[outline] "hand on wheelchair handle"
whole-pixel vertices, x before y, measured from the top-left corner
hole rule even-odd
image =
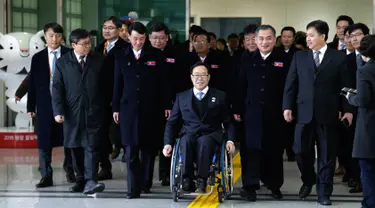
[[[234,155],[235,151],[235,144],[234,146],[233,142],[227,142],[226,145],[226,149],[229,154]]]
[[[170,145],[165,145],[163,149],[163,155],[166,157],[171,157],[172,150],[172,146]]]

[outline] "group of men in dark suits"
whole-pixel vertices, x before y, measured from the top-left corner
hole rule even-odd
[[[148,37],[146,27],[137,21],[128,27],[129,43],[118,37],[122,24],[115,16],[104,20],[102,28],[105,40],[93,53],[89,33],[82,29],[74,30],[69,37],[73,50],[65,49],[58,41],[63,32],[61,26],[54,24],[46,25],[45,34],[49,46],[33,57],[29,86],[28,113],[36,116],[39,124],[51,128],[38,130],[40,161],[42,176],[41,187],[52,185],[51,152],[53,147],[63,144],[69,151],[65,154],[72,156],[76,184],[71,188],[71,192],[96,193],[104,190],[104,185],[96,181],[112,178],[111,163],[108,157],[112,149],[109,138],[111,125],[116,130],[117,148],[123,148],[128,171],[128,198],[138,198],[142,192],[149,193],[152,186],[153,171],[155,158],[164,146],[159,166],[160,172],[159,177],[163,185],[169,185],[169,160],[163,157],[170,155],[174,137],[182,133],[183,152],[186,159],[184,188],[192,191],[192,175],[191,164],[194,156],[190,148],[207,146],[207,152],[198,152],[198,158],[205,158],[198,162],[198,191],[203,191],[205,187],[207,159],[213,154],[210,148],[224,141],[217,135],[212,136],[214,141],[207,139],[221,128],[217,122],[223,123],[234,132],[231,119],[226,118],[228,112],[225,106],[231,106],[230,113],[237,122],[237,131],[244,131],[240,140],[243,188],[240,195],[250,201],[256,201],[256,190],[260,188],[259,180],[270,189],[275,200],[283,197],[280,188],[283,183],[283,153],[286,141],[294,136],[294,155],[288,149],[291,158],[296,157],[302,176],[303,185],[300,191],[300,197],[305,199],[310,193],[313,185],[317,183],[319,202],[325,205],[331,204],[332,183],[335,166],[337,131],[339,120],[352,124],[354,108],[340,97],[340,88],[353,86],[344,53],[328,47],[326,43],[329,29],[327,23],[319,20],[311,22],[306,28],[309,50],[298,51],[292,42],[296,31],[291,27],[285,27],[281,32],[283,48],[276,48],[276,31],[271,25],[246,26],[244,41],[245,50],[232,56],[228,53],[211,48],[210,44],[212,36],[199,26],[191,26],[189,40],[176,48],[169,44],[169,30],[164,24],[156,23],[151,26]],[[349,30],[354,48],[358,47],[355,42],[358,37],[369,32],[358,24]],[[316,141],[318,148],[318,176],[314,171],[315,156],[313,149]],[[176,124],[182,121],[186,123],[182,127]],[[228,151],[233,151],[234,147],[229,144]],[[234,142],[234,133],[229,138]],[[226,110],[220,114],[218,109]],[[53,145],[51,141],[60,141]],[[101,168],[98,175],[99,163]]]

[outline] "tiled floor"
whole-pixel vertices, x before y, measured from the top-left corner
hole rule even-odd
[[[178,208],[186,207],[192,202],[194,198],[189,198],[183,199],[176,203],[171,200],[171,195],[168,188],[161,187],[155,176],[154,186],[152,189],[152,194],[147,195],[143,195],[141,199],[129,200],[125,199],[126,190],[125,189],[126,182],[124,178],[126,173],[125,164],[118,161],[113,163],[114,180],[104,181],[106,188],[105,192],[98,194],[94,197],[80,194],[72,194],[68,192],[70,185],[66,182],[65,175],[62,169],[62,148],[54,150],[53,166],[54,170],[54,179],[55,187],[36,190],[34,185],[39,181],[40,177],[37,167],[37,151],[32,149],[0,149],[0,208],[98,208],[127,207]],[[226,201],[218,207],[232,208],[247,207],[272,208],[294,207],[298,208],[319,207],[316,201],[316,195],[314,191],[312,196],[305,201],[300,201],[297,196],[301,183],[299,177],[299,172],[295,163],[285,163],[285,181],[282,191],[284,195],[284,199],[280,201],[274,201],[267,195],[268,191],[263,189],[259,193],[259,200],[255,203],[249,203],[241,200],[238,194],[241,186],[240,181],[235,187],[235,193],[231,200]],[[360,207],[361,195],[353,195],[348,193],[348,188],[341,184],[337,178],[334,192],[333,203],[335,208],[343,208]]]

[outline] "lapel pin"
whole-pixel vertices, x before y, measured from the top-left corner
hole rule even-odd
[[[128,62],[128,66],[132,65],[130,64],[132,63]]]
[[[216,98],[214,97],[212,97],[212,102],[215,102],[216,100]]]

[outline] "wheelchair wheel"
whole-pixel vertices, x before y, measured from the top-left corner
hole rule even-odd
[[[172,193],[173,199],[174,202],[178,202],[179,197],[178,188],[179,187],[175,186],[174,185]]]
[[[232,195],[233,191],[234,182],[233,167],[232,157],[226,150],[224,144],[222,149],[221,156],[221,164],[222,182],[222,186],[224,190],[225,198],[227,199]]]
[[[177,190],[177,194],[178,192],[178,188],[180,185],[180,179],[181,173],[179,161],[179,152],[180,140],[178,139],[176,144],[174,148],[173,149],[171,162],[170,177],[170,190],[174,195],[175,187]]]

